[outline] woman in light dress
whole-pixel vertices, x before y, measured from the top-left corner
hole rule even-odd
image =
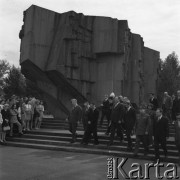
[[[34,109],[34,113],[35,125],[35,129],[38,129],[39,120],[40,118],[40,101],[38,100],[36,100]]]
[[[25,105],[27,105],[23,102],[21,102],[20,106],[18,108],[18,116],[21,121],[23,130],[24,132],[26,129],[26,125],[25,120],[26,122],[26,117],[25,113],[26,107]]]
[[[30,131],[30,124],[29,124],[31,120],[32,116],[32,107],[30,103],[30,101],[27,101],[25,105],[24,104],[25,110],[24,108],[25,112],[25,127],[26,131]]]
[[[43,117],[44,113],[44,108],[43,101],[40,101],[39,109],[40,113],[39,121],[38,124],[37,128],[40,129]]]

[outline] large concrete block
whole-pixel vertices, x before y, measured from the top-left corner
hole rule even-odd
[[[68,115],[71,108],[70,101],[71,98],[77,98],[80,104],[87,100],[100,104],[104,94],[109,94],[113,91],[116,95],[120,95],[128,96],[132,102],[140,103],[147,91],[155,89],[155,82],[157,78],[157,72],[152,69],[157,68],[157,61],[150,61],[157,58],[159,54],[144,48],[144,44],[141,36],[137,34],[132,34],[129,28],[127,20],[120,20],[107,17],[88,16],[72,11],[64,13],[58,13],[33,5],[25,11],[24,24],[20,34],[21,41],[20,56],[20,62],[23,74],[28,78],[36,82],[37,86],[44,91],[44,95],[45,99],[51,106],[52,113],[56,116]],[[151,83],[143,83],[148,78],[150,78]],[[146,68],[151,66],[151,69]],[[145,70],[147,74],[145,77]]]

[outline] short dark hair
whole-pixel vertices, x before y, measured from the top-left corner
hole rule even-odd
[[[16,105],[17,104],[12,104],[11,109],[13,109]]]
[[[162,108],[157,108],[156,112],[157,111],[159,110],[162,114],[163,111]]]

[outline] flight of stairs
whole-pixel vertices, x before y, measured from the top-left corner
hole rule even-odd
[[[107,145],[109,141],[109,136],[105,135],[105,132],[107,128],[107,124],[106,122],[100,127],[98,126],[99,145],[94,145],[92,140],[88,145],[84,145],[80,144],[83,137],[83,133],[84,133],[82,124],[78,124],[77,134],[78,132],[77,142],[73,144],[70,143],[71,138],[71,134],[68,130],[68,123],[63,119],[44,118],[42,123],[42,127],[40,130],[36,130],[30,131],[25,134],[21,137],[16,136],[12,138],[8,137],[7,140],[7,146],[26,147],[30,148],[34,148],[48,150],[66,151],[75,152],[90,153],[102,155],[107,155],[110,157],[114,156],[119,157],[126,157],[133,158],[133,152],[127,151],[127,143],[126,139],[122,142],[116,137],[113,145],[109,147]],[[178,162],[178,152],[174,140],[174,129],[173,125],[170,125],[170,137],[167,142],[168,154],[168,158],[166,159],[163,158],[163,152],[161,149],[160,151],[163,161],[170,162]],[[139,158],[142,159],[153,160],[154,156],[154,147],[150,148],[149,153],[147,157],[144,156],[144,152],[142,144],[140,148]],[[135,142],[135,138],[133,135],[133,145]]]

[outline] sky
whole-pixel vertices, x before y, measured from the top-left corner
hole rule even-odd
[[[61,13],[66,12],[72,10],[85,15],[106,16],[119,19],[120,20],[128,20],[129,27],[133,33],[139,34],[143,37],[144,45],[149,48],[154,49],[160,52],[160,58],[164,60],[174,50],[180,58],[180,0],[0,0],[0,59],[5,59],[16,66],[19,66],[20,51],[20,45],[19,32],[23,23],[23,11],[30,7],[32,4],[36,5]]]

